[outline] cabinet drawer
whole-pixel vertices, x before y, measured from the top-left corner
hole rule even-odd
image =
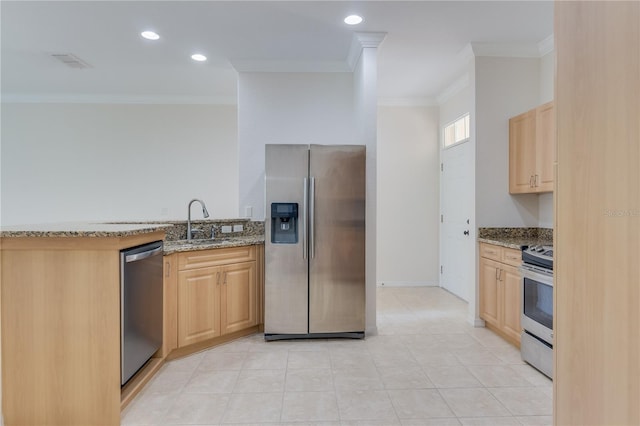
[[[502,248],[498,246],[484,243],[480,243],[480,256],[486,258],[498,261],[502,261]]]
[[[502,248],[502,262],[510,265],[518,267],[522,264],[522,251],[508,248]]]
[[[243,262],[256,261],[256,250],[255,246],[242,246],[240,247],[223,248],[179,253],[178,264],[178,269],[182,271],[191,269]]]

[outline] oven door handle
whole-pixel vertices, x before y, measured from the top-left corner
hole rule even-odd
[[[520,269],[523,279],[526,278],[553,287],[553,271],[540,270],[536,268],[526,265],[521,265]]]

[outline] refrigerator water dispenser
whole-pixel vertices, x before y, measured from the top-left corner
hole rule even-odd
[[[298,241],[298,203],[271,203],[271,243],[278,244],[296,244]]]

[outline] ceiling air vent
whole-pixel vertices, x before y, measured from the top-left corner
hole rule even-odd
[[[72,54],[68,53],[55,53],[50,55],[57,60],[69,67],[78,69],[91,68],[91,66],[87,63],[76,56]]]

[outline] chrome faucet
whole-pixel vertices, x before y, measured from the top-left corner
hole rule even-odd
[[[205,205],[203,201],[199,199],[193,199],[189,202],[188,206],[188,210],[187,231],[187,241],[191,241],[192,239],[191,218],[191,205],[196,201],[200,203],[201,204],[204,218],[208,218],[209,214]]]

